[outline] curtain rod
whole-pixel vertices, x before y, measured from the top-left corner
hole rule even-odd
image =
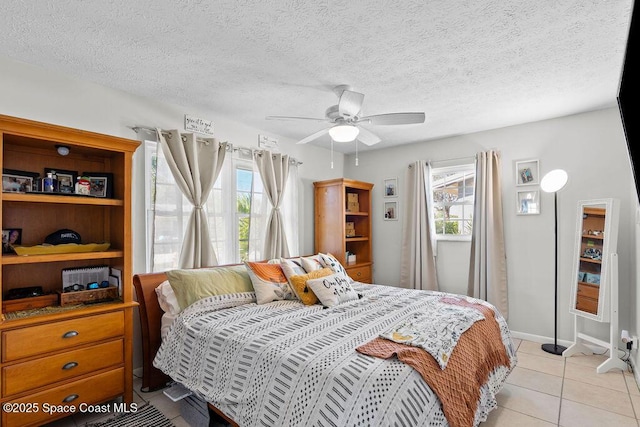
[[[229,143],[226,141],[233,151],[249,151],[253,154],[254,153],[261,153],[266,150],[264,150],[246,147],[237,147],[233,144]],[[145,126],[133,126],[129,128],[131,128],[134,132],[139,133],[140,131],[149,132],[153,133],[157,135],[157,129]],[[290,163],[297,165],[302,165],[302,162],[290,156]],[[171,136],[170,132],[165,130],[160,130],[164,136]],[[201,142],[207,142],[202,137],[196,137],[196,141]]]
[[[459,161],[466,160],[473,161],[477,160],[475,156],[466,156],[464,157],[452,158],[448,159],[436,160],[427,160],[427,162],[432,163],[441,163]]]

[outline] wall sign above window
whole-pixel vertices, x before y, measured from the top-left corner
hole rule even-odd
[[[213,121],[203,119],[190,116],[185,114],[185,122],[184,129],[189,132],[192,132],[210,136],[214,136],[214,126]]]

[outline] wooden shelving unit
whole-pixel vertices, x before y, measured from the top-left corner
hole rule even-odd
[[[373,281],[372,267],[373,263],[372,255],[371,214],[371,191],[374,184],[341,178],[327,181],[314,182],[315,194],[315,251],[325,253],[329,252],[339,260],[353,279],[362,282],[369,283]],[[353,223],[354,236],[347,236],[346,223]],[[355,255],[356,263],[350,264],[346,258],[347,252]],[[357,205],[349,204],[349,198],[357,201]],[[349,209],[357,206],[357,210]]]
[[[91,197],[76,195],[0,192],[2,229],[22,229],[22,246],[41,245],[48,234],[60,229],[70,229],[80,234],[83,243],[109,243],[109,249],[97,252],[62,253],[22,256],[7,252],[0,255],[0,303],[10,290],[40,285],[50,298],[41,298],[49,306],[14,310],[18,307],[30,307],[29,299],[4,301],[0,324],[1,349],[0,366],[0,403],[68,405],[78,408],[81,403],[96,404],[120,397],[127,403],[132,402],[132,357],[133,309],[137,305],[133,300],[131,246],[131,174],[133,153],[138,145],[137,141],[0,115],[1,168],[43,174],[45,169],[113,174],[113,198]],[[60,307],[56,294],[62,291],[62,269],[94,266],[104,265],[121,270],[122,276],[120,300],[101,304]],[[41,410],[28,413],[3,411],[0,424],[10,426],[40,425],[71,414],[50,415]],[[64,157],[57,153],[57,145],[69,146],[70,154]]]

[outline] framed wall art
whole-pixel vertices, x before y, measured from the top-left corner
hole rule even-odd
[[[518,215],[531,215],[540,214],[540,198],[538,189],[531,191],[517,191],[516,204],[516,211]]]
[[[390,201],[388,202],[384,202],[384,220],[397,220],[398,218],[398,210],[397,205],[398,205],[396,201]]]
[[[516,186],[533,185],[537,185],[540,183],[539,168],[539,161],[536,159],[532,160],[516,161],[515,165],[516,173]]]
[[[384,197],[396,197],[398,194],[398,185],[397,178],[388,178],[384,180]]]

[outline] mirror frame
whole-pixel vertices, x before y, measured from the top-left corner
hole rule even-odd
[[[610,303],[611,287],[619,285],[611,282],[611,255],[617,252],[617,242],[619,215],[618,204],[615,199],[608,198],[604,199],[583,200],[578,202],[576,228],[574,244],[575,249],[571,277],[571,298],[570,312],[574,314],[600,322],[608,322],[610,318]],[[605,216],[604,235],[603,239],[597,314],[576,309],[578,285],[578,274],[580,270],[580,257],[582,253],[581,247],[583,235],[583,213],[585,207],[605,207]]]

